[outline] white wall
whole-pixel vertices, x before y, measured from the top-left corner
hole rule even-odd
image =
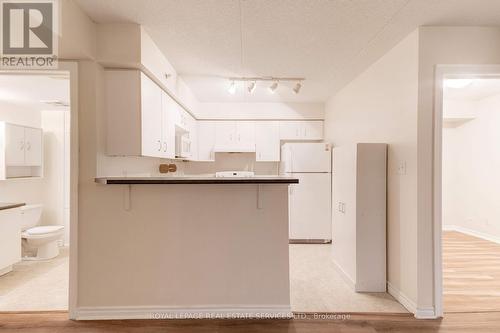
[[[483,65],[498,64],[500,60],[500,29],[495,27],[420,27],[419,32],[419,77],[418,114],[418,176],[417,200],[418,228],[418,304],[421,309],[432,309],[434,305],[434,255],[433,236],[434,232],[433,203],[434,176],[433,172],[434,162],[433,154],[434,150],[434,118],[435,76],[436,65],[443,64],[474,64]]]
[[[417,241],[416,237],[417,225],[416,217],[417,149],[417,122],[418,62],[418,31],[411,34],[330,99],[326,104],[325,127],[326,139],[333,142],[334,146],[344,146],[360,142],[389,143],[388,161],[388,280],[392,287],[402,293],[416,306],[417,300]],[[406,166],[405,174],[398,174],[398,167],[402,164]]]
[[[43,193],[44,215],[43,224],[48,225],[63,225],[65,228],[64,244],[69,244],[69,222],[68,218],[69,210],[69,153],[69,130],[68,125],[70,110],[48,110],[41,112],[42,118],[42,126],[44,133],[44,170]]]
[[[498,171],[500,167],[500,150],[498,144],[500,140],[500,94],[482,100],[468,103],[476,118],[456,128],[444,128],[443,133],[443,224],[465,228],[480,234],[484,234],[493,238],[500,239],[500,207],[497,202],[500,195],[500,175]],[[446,103],[444,113],[456,113],[455,104]]]
[[[196,116],[200,119],[288,119],[292,120],[301,119],[324,119],[325,109],[324,103],[199,103]]]

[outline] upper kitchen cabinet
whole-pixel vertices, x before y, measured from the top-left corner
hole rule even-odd
[[[280,140],[323,140],[323,121],[320,120],[316,121],[280,121]]]
[[[43,154],[43,131],[39,128],[34,128],[17,125],[4,122],[0,122],[0,179],[27,177],[38,177],[42,176]]]
[[[278,121],[257,121],[255,124],[255,139],[256,157],[256,161],[280,162],[280,130]]]
[[[215,152],[255,152],[255,121],[215,121]]]
[[[107,154],[115,156],[144,156],[164,158],[173,158],[174,144],[169,129],[169,119],[168,112],[173,108],[174,104],[158,85],[141,72],[137,70],[105,70],[105,103],[107,119]]]
[[[215,161],[215,153],[214,149],[215,145],[216,129],[216,121],[197,121],[197,137],[198,143],[197,156],[197,160],[202,161]]]

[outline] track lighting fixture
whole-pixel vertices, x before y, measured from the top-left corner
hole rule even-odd
[[[236,85],[234,80],[232,81],[231,82],[231,83],[228,89],[228,92],[233,95],[236,93]]]
[[[301,82],[297,82],[293,89],[293,91],[296,95],[297,94],[299,93],[302,86]]]
[[[278,82],[276,81],[274,82],[273,82],[271,86],[268,88],[270,93],[273,93],[274,94],[278,87]]]
[[[296,83],[292,88],[292,90],[295,94],[299,94],[302,87],[302,82],[306,79],[302,77],[279,77],[261,76],[259,77],[230,77],[226,78],[231,82],[228,88],[228,92],[233,95],[236,93],[237,88],[236,83],[241,82],[243,87],[247,87],[246,88],[249,94],[253,94],[256,89],[258,82],[268,82],[272,84],[267,88],[272,95],[277,91],[278,86],[281,82],[285,82]],[[286,83],[285,86],[289,86]]]
[[[253,93],[256,87],[256,81],[252,81],[252,83],[251,81],[248,87],[248,91],[251,95]]]

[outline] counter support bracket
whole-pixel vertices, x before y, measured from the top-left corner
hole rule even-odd
[[[131,195],[132,185],[128,184],[124,189],[124,196],[123,194],[124,202],[123,200],[124,210],[126,211],[130,211],[131,209]]]

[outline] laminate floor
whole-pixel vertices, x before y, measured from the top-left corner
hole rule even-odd
[[[254,333],[280,333],[291,332],[300,333],[304,332],[327,333],[372,333],[376,332],[399,333],[439,333],[443,332],[464,333],[495,333],[500,332],[500,316],[496,313],[451,313],[438,320],[418,320],[409,314],[351,314],[340,319],[330,318],[330,319],[299,316],[292,320],[123,320],[101,321],[69,321],[67,313],[38,313],[0,314],[0,331],[8,333],[113,333],[117,332],[138,333],[155,333],[159,332],[178,333],[206,333],[211,332],[224,333],[231,332]]]
[[[388,293],[356,293],[345,281],[336,268],[332,259],[332,244],[290,244],[290,251],[291,306],[293,311],[304,312],[365,312],[388,313],[407,313],[409,312]]]
[[[495,243],[454,231],[444,231],[443,236],[443,276],[444,304],[443,308],[445,312],[461,312],[500,311],[500,244]]]

